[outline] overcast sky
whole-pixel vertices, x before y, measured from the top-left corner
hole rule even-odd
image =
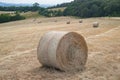
[[[60,4],[61,3],[73,1],[74,0],[0,0],[0,2],[13,3],[33,3],[38,2],[40,4]]]

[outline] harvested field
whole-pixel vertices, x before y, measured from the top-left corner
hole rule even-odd
[[[76,19],[68,17],[58,17],[54,18],[37,18],[35,22],[33,18],[29,19],[20,21],[11,22],[2,24],[0,24],[0,80],[120,80],[120,18],[95,18],[83,19],[84,23],[80,24],[78,19]],[[45,32],[52,31],[57,31],[73,31],[78,33],[85,37],[88,47],[88,61],[87,61],[85,70],[84,70],[80,72],[69,73],[61,72],[61,71],[50,68],[41,67],[41,65],[37,59],[37,48],[39,41],[41,37]],[[98,28],[94,28],[92,27],[92,23],[96,21],[100,23],[100,24]],[[68,20],[72,23],[70,24],[65,24]],[[42,21],[42,24],[38,24],[39,21]],[[53,22],[57,19],[57,23]]]

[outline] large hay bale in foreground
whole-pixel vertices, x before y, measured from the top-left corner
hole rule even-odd
[[[53,67],[59,69],[63,71],[77,71],[83,69],[85,64],[87,60],[87,54],[88,50],[87,45],[84,39],[81,35],[74,32],[63,32],[51,31],[53,32],[49,32],[44,35],[43,36],[40,41],[39,45],[38,46],[37,53],[39,62],[45,66],[48,66]]]
[[[99,23],[97,22],[93,22],[93,27],[96,27],[94,28],[99,27]]]

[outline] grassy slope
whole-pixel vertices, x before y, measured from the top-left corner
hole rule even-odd
[[[36,12],[34,12],[28,11],[30,12],[22,13],[20,14],[24,16],[27,18],[33,18],[42,17],[44,17],[38,14],[40,13]]]
[[[54,10],[59,11],[57,10],[65,11],[63,10],[67,7],[63,7],[59,8],[53,8],[48,10],[51,10],[56,11]]]

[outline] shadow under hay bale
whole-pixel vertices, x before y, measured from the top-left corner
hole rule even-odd
[[[93,27],[95,28],[99,27],[99,23],[97,22],[93,22]]]
[[[70,24],[70,21],[69,21],[67,22],[66,23],[66,24]]]
[[[40,67],[41,71],[42,69],[45,70],[52,72],[54,71],[57,72],[65,72],[60,70],[60,69],[54,67],[46,66],[42,65],[44,66]]]
[[[37,53],[39,62],[45,66],[53,67],[57,69],[61,69],[59,70],[67,72],[73,71],[71,72],[77,71],[81,71],[84,67],[86,63],[87,59],[87,54],[88,50],[87,45],[84,39],[81,35],[74,32],[68,32],[52,31],[50,32],[49,32],[44,35],[43,36],[40,41],[39,45],[38,46]]]
[[[60,69],[55,67],[48,66],[42,65],[44,66],[40,67],[41,70],[45,70],[51,72],[68,72],[72,73],[77,72],[82,72],[86,69],[85,66],[83,68],[76,70],[78,69],[71,71],[64,71]]]

